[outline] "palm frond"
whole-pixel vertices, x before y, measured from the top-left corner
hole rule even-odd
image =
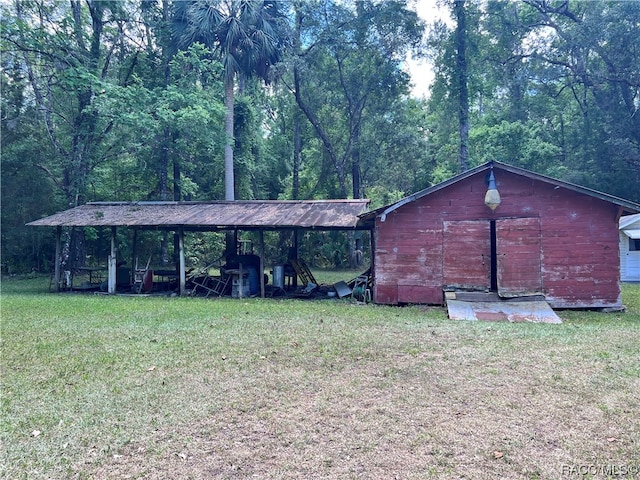
[[[218,52],[225,67],[226,76],[233,76],[237,71],[249,76],[255,73],[266,81],[269,67],[279,60],[281,47],[286,44],[283,16],[278,9],[278,2],[274,0],[194,0],[186,7],[180,6],[175,9],[181,15],[176,17],[178,21],[187,25],[177,32],[181,36],[183,48],[196,41],[201,42]]]

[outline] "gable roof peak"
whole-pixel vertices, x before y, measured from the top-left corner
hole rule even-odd
[[[640,204],[588,188],[531,171],[523,168],[493,160],[467,170],[442,182],[426,188],[402,199],[394,203],[390,204],[360,215],[362,222],[370,221],[374,218],[379,216],[381,221],[385,221],[387,215],[402,206],[417,200],[477,174],[492,169],[502,170],[556,186],[570,190],[606,201],[622,207],[626,213],[640,213]]]

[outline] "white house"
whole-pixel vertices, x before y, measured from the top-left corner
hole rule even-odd
[[[621,272],[621,281],[640,281],[640,214],[635,214],[621,217],[619,223],[620,250]]]

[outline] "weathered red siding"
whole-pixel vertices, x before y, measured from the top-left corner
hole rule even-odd
[[[540,220],[536,217],[502,219],[496,221],[497,263],[497,278],[498,294],[505,296],[513,296],[534,295],[542,292],[541,257],[541,239]]]
[[[495,175],[503,203],[493,212],[484,205],[485,181],[486,172],[481,172],[424,196],[389,213],[383,223],[378,217],[375,224],[374,301],[387,304],[410,303],[442,304],[444,284],[465,284],[469,278],[472,284],[488,278],[486,260],[489,239],[482,238],[491,220],[496,220],[498,259],[498,281],[505,294],[540,289],[553,307],[620,307],[617,206],[604,200],[496,168]],[[518,259],[519,265],[503,263],[509,259]],[[538,238],[532,238],[536,229],[540,229]]]
[[[468,220],[461,221],[443,221],[443,228],[443,284],[448,287],[484,289],[488,289],[491,285],[491,261],[490,225],[488,221]]]

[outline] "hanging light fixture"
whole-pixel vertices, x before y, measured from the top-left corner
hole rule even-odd
[[[496,183],[493,171],[493,166],[491,169],[488,181],[488,188],[485,195],[485,199],[484,204],[488,207],[493,211],[501,204],[501,198],[496,186]]]

